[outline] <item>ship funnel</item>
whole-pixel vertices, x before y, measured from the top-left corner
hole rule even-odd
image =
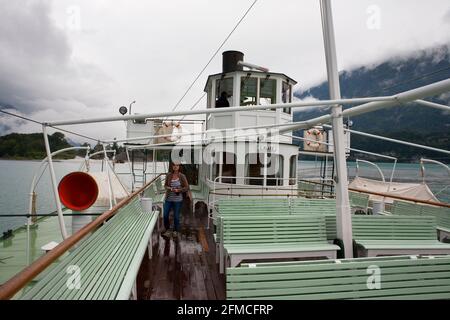
[[[226,51],[224,52],[223,53],[223,68],[222,73],[225,73],[237,71],[242,71],[243,67],[237,63],[240,61],[244,61],[244,55],[242,52],[238,51]]]
[[[92,206],[96,202],[99,192],[98,186],[94,178],[89,174],[82,172],[73,172],[63,177],[58,186],[58,191],[61,202],[68,208],[75,211],[82,211]]]

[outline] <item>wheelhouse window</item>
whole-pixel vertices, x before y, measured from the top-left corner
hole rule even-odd
[[[297,162],[297,155],[294,155],[290,157],[289,172],[289,185],[295,185],[296,181]]]
[[[279,155],[267,153],[267,159],[263,153],[251,153],[246,156],[246,169],[245,176],[247,177],[246,184],[253,185],[264,185],[264,173],[266,169],[266,171],[266,185],[271,186],[279,185],[283,185],[283,157]],[[265,161],[268,162],[265,169]]]
[[[288,103],[292,102],[291,91],[292,93],[292,85],[284,81],[283,80],[282,87],[282,102],[284,103]],[[291,108],[283,108],[283,112],[286,113],[291,114]]]
[[[264,154],[260,153],[251,153],[246,155],[246,159],[245,176],[249,178],[256,178],[254,179],[246,179],[246,184],[253,185],[264,185],[264,164],[263,162],[264,158]]]
[[[276,80],[272,79],[262,78],[260,80],[260,98],[259,103],[262,105],[267,105],[274,104],[276,101]]]
[[[283,185],[283,156],[275,154],[272,154],[268,153],[267,156],[267,178],[266,185],[269,186],[273,186],[277,185],[279,186]]]
[[[258,79],[247,75],[241,78],[241,88],[240,105],[243,106],[252,105],[256,105],[257,103],[257,85]]]
[[[218,79],[216,80],[215,101],[217,101],[221,96],[222,92],[226,92],[227,94],[227,98],[230,105],[231,106],[232,105],[233,89],[233,78],[231,77],[226,77],[228,78],[224,78]]]
[[[220,182],[225,183],[236,184],[236,154],[229,152],[216,152],[214,159],[215,161],[213,165],[213,180],[218,177],[222,177],[217,180]]]

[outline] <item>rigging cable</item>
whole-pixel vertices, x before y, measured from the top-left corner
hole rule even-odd
[[[62,131],[71,134],[88,139],[96,142],[100,142],[100,140],[99,139],[95,139],[91,137],[77,133],[76,133],[72,131],[53,126],[47,125],[48,126],[60,131]],[[40,125],[44,125],[44,123],[30,118],[12,113],[0,109],[0,112],[15,117],[32,122]]]
[[[259,0],[254,0],[253,2],[240,19],[231,31],[226,37],[221,44],[214,53],[206,64],[193,81],[182,96],[175,105],[172,109],[172,111],[175,111],[180,104],[181,102],[192,88],[197,81],[212,61],[234,32],[253,7],[257,2]]]

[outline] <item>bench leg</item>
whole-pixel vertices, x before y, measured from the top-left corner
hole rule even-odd
[[[216,258],[216,264],[220,263],[219,262],[220,257],[219,256],[220,253],[219,252],[220,248],[219,243],[216,243],[216,256],[215,254]]]
[[[137,285],[135,280],[133,287],[132,286],[131,296],[131,300],[137,300]]]
[[[149,260],[153,259],[152,258],[152,235],[150,235],[148,246],[148,250]]]
[[[224,250],[223,246],[220,245],[219,255],[219,270],[220,274],[223,274],[224,272],[225,257],[224,256]]]

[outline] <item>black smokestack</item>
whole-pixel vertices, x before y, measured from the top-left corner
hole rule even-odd
[[[244,55],[242,52],[236,51],[226,51],[224,52],[223,53],[223,71],[221,72],[226,73],[236,71],[241,71],[243,70],[243,66],[238,65],[238,61],[244,61]]]

